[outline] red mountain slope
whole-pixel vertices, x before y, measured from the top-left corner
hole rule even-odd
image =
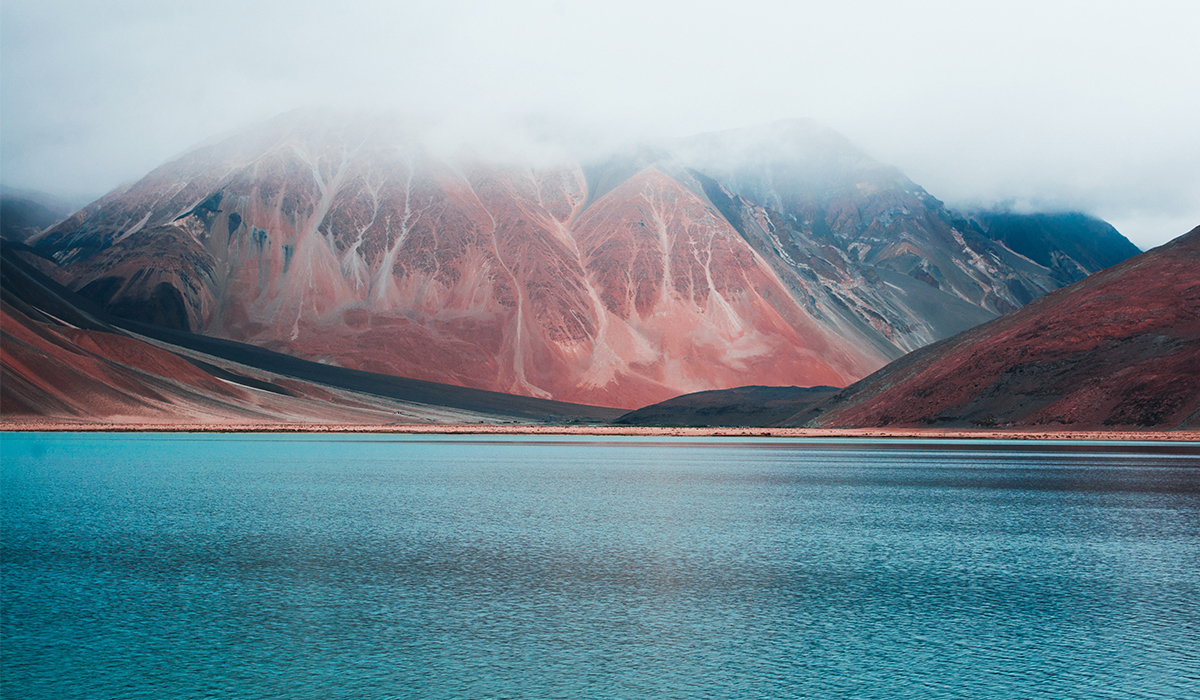
[[[602,421],[619,415],[619,411],[365,373],[306,361],[252,346],[112,318],[54,281],[38,268],[52,265],[19,245],[5,242],[0,245],[0,418],[7,423],[51,421],[153,424],[314,422],[360,424]]]
[[[256,390],[219,380],[178,356],[137,339],[116,334],[36,322],[6,303],[0,303],[0,326],[4,342],[0,343],[0,413],[7,422],[44,418],[136,424],[318,422],[355,423],[418,422],[398,416],[394,407],[379,401],[349,399],[308,383],[290,382],[271,391]]]

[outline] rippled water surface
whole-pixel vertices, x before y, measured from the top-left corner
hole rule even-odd
[[[5,435],[0,439],[2,518],[0,693],[6,698],[373,698],[588,697],[853,698],[1200,698],[1200,452],[1193,446],[1051,445],[748,440],[126,435]]]

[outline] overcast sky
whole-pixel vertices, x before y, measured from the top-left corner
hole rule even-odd
[[[4,0],[0,7],[0,160],[3,183],[85,201],[138,176],[203,139],[298,107],[324,104],[396,108],[471,124],[492,124],[529,115],[638,136],[680,136],[795,117],[813,117],[842,132],[871,155],[894,165],[951,206],[1005,202],[1024,209],[1079,209],[1106,219],[1144,249],[1200,225],[1200,56],[1195,47],[1200,5],[1196,0],[940,2],[772,2],[519,0],[353,1]]]

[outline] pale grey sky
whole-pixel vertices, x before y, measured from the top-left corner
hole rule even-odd
[[[1200,5],[1196,0],[947,2],[941,1],[733,2],[645,0],[480,2],[476,0],[307,2],[293,1],[5,0],[0,7],[0,161],[4,183],[79,199],[95,197],[213,135],[298,107],[323,104],[395,108],[485,130],[525,114],[631,136],[675,136],[810,116],[840,131],[878,159],[898,166],[931,193],[954,205],[1008,202],[1021,209],[1079,209],[1105,218],[1145,249],[1200,225],[1200,56],[1194,48]]]

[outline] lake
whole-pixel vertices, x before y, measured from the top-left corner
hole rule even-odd
[[[2,606],[0,610],[0,693],[11,698],[1155,698],[1200,697],[1200,445],[1150,444],[580,437],[83,434],[5,434],[0,439]]]

